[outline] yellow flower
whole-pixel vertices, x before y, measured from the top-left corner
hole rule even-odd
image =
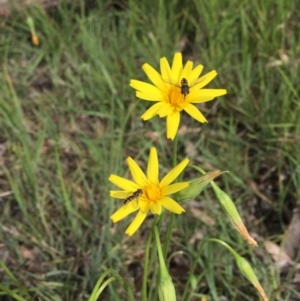
[[[155,148],[151,148],[147,168],[147,176],[132,158],[128,156],[127,161],[132,177],[134,181],[123,178],[113,174],[109,176],[109,181],[124,190],[120,191],[111,191],[110,196],[124,200],[124,205],[111,216],[112,222],[118,222],[133,212],[139,210],[135,218],[126,230],[126,234],[131,235],[135,233],[146,217],[149,211],[153,214],[157,214],[160,215],[163,207],[174,213],[179,214],[185,211],[178,203],[169,196],[187,187],[190,183],[186,182],[180,182],[171,184],[185,168],[190,160],[185,159],[175,167],[159,182],[159,168],[157,152]]]
[[[140,117],[144,120],[148,120],[157,115],[160,117],[167,117],[167,138],[174,140],[178,129],[180,121],[180,112],[183,110],[196,120],[203,123],[207,121],[203,115],[194,104],[201,103],[209,101],[217,97],[227,93],[226,89],[203,89],[218,73],[214,70],[199,78],[203,68],[201,64],[193,68],[193,61],[188,61],[183,67],[181,53],[175,53],[171,68],[165,56],[160,59],[160,68],[161,74],[147,63],[142,66],[143,70],[154,85],[134,79],[130,81],[130,86],[137,90],[136,96],[144,100],[158,102],[152,106]],[[186,84],[183,83],[185,79]]]

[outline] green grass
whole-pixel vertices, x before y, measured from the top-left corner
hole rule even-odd
[[[299,196],[300,138],[300,108],[298,79],[299,75],[300,47],[299,8],[294,1],[191,1],[185,4],[181,1],[125,1],[114,5],[109,1],[100,1],[88,10],[82,2],[69,6],[62,4],[50,15],[41,9],[31,7],[1,22],[0,54],[2,70],[0,74],[0,163],[0,209],[0,255],[9,271],[0,271],[2,300],[14,300],[13,294],[21,296],[26,300],[87,300],[100,276],[108,269],[114,269],[132,286],[137,301],[140,290],[138,272],[132,276],[133,265],[139,269],[143,262],[145,242],[153,220],[147,220],[137,234],[128,239],[123,233],[130,219],[126,219],[113,226],[110,216],[121,204],[108,196],[112,187],[107,180],[111,173],[130,177],[124,160],[129,155],[145,165],[151,145],[157,147],[162,171],[167,172],[172,163],[172,144],[165,139],[165,120],[156,117],[147,123],[141,121],[140,116],[150,104],[136,99],[128,81],[133,78],[147,80],[140,66],[146,61],[157,69],[160,57],[166,56],[170,62],[175,51],[182,51],[185,59],[205,66],[205,73],[215,68],[219,75],[211,86],[228,89],[228,94],[201,107],[209,123],[200,124],[185,116],[180,123],[190,129],[200,129],[199,133],[191,131],[179,137],[179,159],[188,156],[192,162],[206,170],[220,169],[231,171],[218,179],[218,184],[232,196],[250,230],[262,236],[263,240],[275,237],[279,243]],[[271,261],[266,265],[240,238],[218,206],[210,188],[197,199],[197,206],[215,221],[211,226],[193,216],[186,203],[187,214],[176,217],[170,252],[183,251],[184,255],[177,256],[172,262],[175,286],[179,297],[184,292],[189,265],[196,260],[200,261],[194,277],[196,289],[186,296],[186,300],[198,300],[202,294],[210,295],[213,301],[225,296],[230,300],[257,300],[256,292],[235,268],[231,256],[218,246],[208,243],[201,258],[196,258],[199,236],[220,238],[231,244],[238,252],[249,259],[271,300],[287,300],[292,292],[291,279],[284,283],[284,290],[280,290],[281,283]],[[117,282],[112,282],[98,300],[127,300],[126,293]],[[31,46],[26,20],[27,14],[33,17],[41,46]],[[149,283],[150,300],[156,300],[156,284],[154,276]],[[186,275],[182,278],[176,276],[176,271]],[[135,287],[130,281],[136,276]],[[151,276],[158,272],[153,268]]]

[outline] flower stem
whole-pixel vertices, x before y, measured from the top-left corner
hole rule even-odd
[[[156,225],[154,228],[154,233],[156,244],[157,251],[159,256],[160,264],[161,267],[166,270],[166,267],[165,262],[166,261],[162,260],[164,258],[161,247],[159,236],[158,229]]]
[[[149,264],[149,260],[150,248],[153,236],[154,228],[156,228],[159,221],[160,216],[157,216],[154,221],[153,223],[152,230],[149,235],[146,243],[145,254],[144,266],[143,275],[142,289],[141,300],[143,301],[147,301],[147,284],[148,276]]]
[[[163,251],[165,258],[167,255],[167,250],[168,250],[171,238],[172,231],[174,224],[174,214],[171,214],[171,219],[168,225],[166,236],[163,247]],[[174,139],[172,154],[172,162],[174,168],[177,164],[177,159],[178,141],[177,134]]]
[[[168,249],[170,242],[172,233],[173,225],[174,227],[174,223],[175,217],[174,219],[174,214],[172,213],[170,218],[170,222],[169,222],[166,234],[166,236],[163,246],[163,252],[166,259]]]

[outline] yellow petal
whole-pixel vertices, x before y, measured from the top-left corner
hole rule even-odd
[[[124,191],[116,191],[112,190],[111,192],[110,190],[110,196],[114,198],[121,199],[125,199],[130,196],[131,192],[132,193],[134,192]]]
[[[167,115],[172,114],[173,110],[173,109],[170,103],[163,103],[163,104],[157,112],[156,114],[158,114],[160,118],[167,116]]]
[[[192,104],[189,104],[185,106],[184,110],[192,117],[198,121],[202,123],[208,122],[207,121],[203,114]]]
[[[193,62],[191,61],[187,61],[187,62],[184,67],[180,77],[181,77],[180,80],[183,78],[187,78],[185,79],[189,78],[192,71],[193,66]]]
[[[186,102],[189,103],[201,103],[210,101],[214,99],[214,97],[209,98],[207,97],[202,97],[198,95],[201,95],[201,90],[199,91],[193,95],[189,94],[186,99]]]
[[[170,195],[177,192],[182,190],[189,186],[189,182],[178,182],[180,183],[175,183],[162,188],[161,190],[161,194],[164,196]]]
[[[175,137],[179,126],[180,120],[180,114],[177,110],[176,112],[171,114],[167,116],[167,138],[170,139],[174,140]]]
[[[167,186],[175,180],[178,176],[185,168],[187,165],[189,161],[190,160],[186,158],[170,171],[161,181],[159,187],[163,189],[163,188]]]
[[[134,191],[138,189],[139,187],[136,183],[127,179],[120,177],[116,175],[112,174],[109,178],[109,181],[116,185],[118,187],[125,190],[130,191]]]
[[[185,212],[184,208],[178,204],[178,203],[171,198],[166,196],[164,196],[161,200],[161,205],[168,210],[172,212],[178,214],[182,214],[180,213]]]
[[[182,54],[180,52],[176,52],[174,56],[172,66],[172,81],[177,82],[181,81],[180,80],[180,78],[179,78],[182,72]]]
[[[150,206],[148,201],[143,201],[145,200],[140,199],[138,203],[138,205],[141,211],[145,213],[147,212],[148,213],[150,209]]]
[[[214,70],[212,71],[211,71],[203,76],[204,79],[202,80],[198,83],[192,87],[190,89],[191,93],[194,90],[198,90],[205,86],[210,82],[217,76],[217,72]],[[201,76],[201,78],[199,80],[203,78]]]
[[[134,79],[130,81],[130,86],[138,91],[147,93],[151,94],[155,94],[159,95],[161,92],[157,87],[153,85],[142,81],[136,80],[135,81]]]
[[[123,219],[133,212],[137,211],[140,208],[132,206],[130,203],[120,208],[110,217],[114,223],[119,221]]]
[[[130,236],[134,234],[138,229],[145,219],[147,215],[148,211],[147,213],[145,213],[140,210],[139,211],[134,219],[127,229],[126,229],[125,233],[129,235]]]
[[[162,210],[162,206],[160,202],[161,201],[158,201],[154,203],[151,203],[150,208],[152,214],[155,214],[160,215]]]
[[[144,100],[151,101],[162,101],[164,98],[164,94],[163,96],[162,92],[159,94],[152,94],[144,92],[137,91],[136,93],[136,97]]]
[[[167,60],[166,57],[164,57],[160,59],[160,67],[162,78],[163,79],[170,79],[172,78],[172,74],[171,69]]]
[[[150,148],[150,152],[147,169],[147,177],[150,182],[156,185],[158,184],[159,169],[158,162],[158,157],[157,152],[155,147]]]
[[[194,103],[200,103],[208,101],[220,96],[224,95],[228,92],[227,91],[226,89],[208,89],[194,90],[190,89],[190,93],[187,97],[187,102]]]
[[[161,77],[161,76],[153,67],[146,63],[142,67],[144,71],[148,77],[152,82],[154,85],[158,87],[161,91],[166,93],[167,92],[167,88],[164,82]]]
[[[143,120],[148,120],[154,117],[157,113],[164,105],[164,103],[163,102],[159,102],[153,105],[147,110],[146,111],[141,117]]]
[[[131,173],[132,177],[137,184],[141,187],[146,186],[148,182],[146,177],[144,173],[135,161],[130,157],[128,157],[127,160],[128,165]]]
[[[198,79],[203,69],[203,65],[199,65],[195,67],[191,72],[187,79],[188,79],[189,83],[191,84],[197,79]]]

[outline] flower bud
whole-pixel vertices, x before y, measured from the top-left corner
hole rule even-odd
[[[227,194],[223,191],[212,181],[211,184],[218,199],[220,205],[232,222],[240,234],[249,244],[253,246],[257,246],[257,242],[251,237],[240,216],[236,208],[236,207],[231,199],[228,194]]]
[[[158,290],[159,300],[162,301],[176,301],[176,295],[174,286],[171,278],[168,272],[164,258],[162,250],[157,227],[156,225],[154,228],[154,233],[158,255],[159,263],[159,277]]]
[[[203,176],[200,177],[190,181],[188,187],[175,194],[174,195],[174,199],[178,202],[185,202],[195,198],[202,192],[206,185],[210,183],[211,181],[222,173],[220,170],[216,170],[209,172]]]
[[[160,279],[158,287],[159,300],[162,301],[176,301],[176,295],[174,286],[172,280],[170,276],[166,276],[166,277]]]
[[[238,267],[242,273],[251,283],[257,290],[259,294],[260,294],[264,301],[268,301],[268,297],[266,295],[264,290],[260,284],[251,266],[248,261],[244,258],[238,255],[235,256],[236,262]]]

